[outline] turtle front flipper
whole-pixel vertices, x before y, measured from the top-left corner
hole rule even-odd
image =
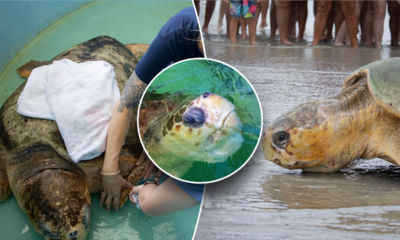
[[[20,67],[16,70],[18,74],[22,77],[29,78],[30,75],[33,69],[43,66],[48,65],[52,62],[50,61],[45,61],[41,62],[33,60],[32,60]]]
[[[89,231],[90,221],[90,196],[87,178],[83,170],[75,163],[62,158],[53,150],[49,146],[41,146],[33,147],[17,155],[15,159],[11,160],[7,169],[10,176],[11,187],[18,203],[20,207],[26,214],[28,218],[38,233],[46,239],[85,239]]]
[[[8,181],[7,176],[5,169],[2,169],[0,165],[0,202],[1,202],[7,199],[11,193],[11,191],[10,186]]]
[[[126,44],[125,46],[129,49],[138,60],[146,53],[150,45],[148,44]]]

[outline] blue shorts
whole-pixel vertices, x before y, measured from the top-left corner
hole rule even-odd
[[[203,193],[204,189],[204,184],[193,184],[184,182],[174,179],[172,180],[183,190],[193,197],[198,201],[201,202],[202,200]]]

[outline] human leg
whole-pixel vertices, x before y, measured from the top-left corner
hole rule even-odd
[[[363,44],[365,44],[365,15],[366,17],[368,3],[366,2],[367,3],[363,4],[361,9],[359,21],[360,25],[361,33],[360,43]]]
[[[261,22],[258,28],[261,29],[262,29],[268,26],[266,19],[267,18],[267,14],[269,6],[269,1],[262,1],[261,4]]]
[[[226,12],[227,3],[224,1],[220,1],[219,15],[217,23],[217,32],[221,33],[220,32],[222,31],[223,21],[224,16]]]
[[[328,15],[331,8],[332,2],[333,1],[318,1],[318,8],[317,13],[315,18],[314,29],[314,33],[312,45],[317,45],[321,37],[324,33],[326,25]]]
[[[386,12],[386,0],[381,0],[377,1],[373,1],[374,7],[374,13],[375,11],[374,19],[373,30],[375,39],[376,47],[376,48],[380,49],[382,48],[381,41],[382,43],[383,29],[383,25]]]
[[[294,44],[289,41],[288,40],[288,35],[289,17],[288,19],[289,7],[290,1],[275,1],[276,6],[276,10],[277,22],[279,28],[281,44]]]
[[[307,1],[299,1],[298,4],[298,12],[299,30],[299,34],[297,38],[298,42],[299,41],[303,40],[304,32],[307,19],[308,12],[307,5]]]
[[[340,2],[341,1],[336,1],[334,2],[335,8],[334,18],[335,28],[335,37],[336,39],[339,32],[341,26],[344,21],[344,17]]]
[[[249,26],[249,38],[250,44],[255,45],[257,45],[256,41],[256,37],[257,17],[257,1],[246,1],[248,2],[243,2],[242,9],[242,15],[245,21],[247,21],[247,22]]]
[[[241,38],[243,39],[247,39],[247,20],[245,19],[241,16],[239,22],[240,22],[241,34]]]
[[[368,5],[364,23],[365,35],[365,45],[369,46],[373,45],[372,39],[373,31],[374,13],[374,8],[372,0],[367,2]]]
[[[207,0],[206,7],[206,9],[204,21],[203,28],[202,27],[203,32],[207,33],[208,31],[208,26],[213,13],[215,8],[216,2],[211,0]]]
[[[200,13],[199,0],[194,0],[194,3],[197,14],[199,16]]]
[[[231,43],[236,43],[236,38],[239,21],[239,19],[241,15],[241,1],[231,1],[230,4],[230,14],[231,18],[230,25],[229,30],[230,28],[230,37]]]
[[[236,37],[237,29],[239,22],[239,18],[233,17],[231,15],[230,30],[230,37],[231,43],[236,43]]]
[[[290,1],[289,3],[288,14],[289,18],[288,27],[288,38],[295,38],[296,36],[296,32],[297,14],[297,1]]]
[[[343,22],[340,28],[338,33],[336,33],[336,36],[334,44],[336,46],[342,46],[344,41],[346,41],[346,37],[347,33],[346,29],[345,22]]]
[[[276,10],[276,6],[275,1],[272,0],[271,3],[270,15],[271,31],[271,38],[275,38],[276,32],[278,25],[277,26]]]
[[[355,7],[355,1],[341,1],[341,4],[343,12],[345,17],[345,21],[347,33],[349,36],[352,48],[353,47],[358,47],[358,43],[357,34],[358,25]]]
[[[400,5],[396,2],[398,1],[388,1],[388,11],[390,16],[389,27],[390,25],[391,37],[391,45],[394,46],[399,46],[398,41],[399,23]]]
[[[333,38],[332,32],[333,28],[334,19],[335,11],[335,4],[332,4],[331,10],[329,12],[326,25],[326,39],[328,40],[332,40]]]
[[[230,10],[229,3],[227,3],[224,1],[221,1],[226,3],[226,13],[225,15],[227,24],[226,28],[227,30],[227,34],[225,35],[230,36],[230,25],[231,19]]]

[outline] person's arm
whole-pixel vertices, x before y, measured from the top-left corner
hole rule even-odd
[[[200,202],[186,192],[180,187],[176,184],[172,178],[169,178],[159,185],[151,184],[136,186],[132,189],[129,195],[130,201],[134,203],[132,196],[132,194],[137,194],[140,207],[145,214],[151,216],[161,216],[192,207],[198,205]]]
[[[144,83],[137,77],[135,72],[133,72],[126,85],[119,101],[113,112],[109,126],[107,140],[104,163],[102,170],[103,173],[114,173],[118,171],[118,163],[122,145],[127,135],[129,128],[131,115],[134,109],[139,103],[141,97],[147,85]],[[114,199],[114,207],[117,211],[119,207],[119,200],[121,188],[130,186],[131,184],[122,178],[120,174],[110,176],[104,175],[102,183],[105,190],[101,193],[100,206],[102,206],[105,200],[107,210],[109,210],[113,197]]]

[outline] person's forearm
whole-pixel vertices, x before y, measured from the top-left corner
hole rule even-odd
[[[130,120],[133,110],[139,103],[141,97],[147,85],[141,81],[136,75],[134,71],[125,87],[117,106],[115,108],[112,115],[108,131],[106,150],[105,158],[103,166],[103,172],[116,172],[118,169],[118,162],[121,149],[124,141],[126,137],[129,130]]]
[[[118,101],[118,105],[115,108],[112,116],[108,130],[105,159],[103,166],[103,172],[107,172],[110,173],[118,171],[118,162],[121,149],[129,129],[130,119],[131,114],[134,109],[127,110],[121,113],[117,111],[120,104]]]

